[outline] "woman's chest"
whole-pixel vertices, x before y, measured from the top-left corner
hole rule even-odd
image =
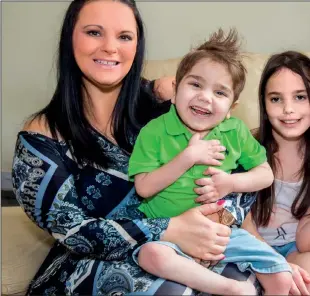
[[[128,176],[121,171],[110,169],[104,171],[90,167],[91,168],[85,168],[78,173],[75,177],[75,188],[77,195],[79,198],[79,206],[88,214],[93,217],[104,217],[109,214],[112,210],[120,204],[133,187],[133,183],[128,181]]]

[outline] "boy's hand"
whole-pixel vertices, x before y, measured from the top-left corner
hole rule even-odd
[[[188,156],[193,160],[193,164],[211,165],[216,166],[221,165],[221,161],[217,161],[225,159],[225,155],[221,152],[227,149],[219,143],[221,142],[217,140],[201,140],[201,134],[197,133],[192,136],[190,140],[187,148]]]
[[[234,191],[234,180],[233,175],[229,174],[225,172],[215,168],[209,167],[205,172],[206,175],[210,175],[210,178],[203,178],[196,180],[195,184],[202,186],[194,189],[195,192],[200,195],[195,201],[201,203],[210,203],[215,202],[230,193]]]

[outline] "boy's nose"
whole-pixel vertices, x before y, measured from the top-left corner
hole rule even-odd
[[[202,93],[199,97],[199,99],[207,103],[212,103],[212,95],[208,93]]]

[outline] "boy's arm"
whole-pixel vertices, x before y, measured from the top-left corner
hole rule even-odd
[[[299,251],[300,252],[310,252],[310,240],[309,236],[310,230],[310,210],[309,208],[305,216],[299,221],[297,229],[296,238],[296,244]]]
[[[169,162],[157,169],[151,172],[147,173],[142,173],[135,175],[134,179],[136,190],[139,195],[144,198],[149,198],[153,196],[167,187],[173,183],[187,171],[191,167],[195,164],[190,154],[188,149],[186,149],[180,153],[173,159]]]
[[[249,192],[258,191],[272,185],[274,178],[274,176],[270,166],[266,161],[260,165],[246,172],[241,173],[237,173],[230,175],[232,179],[233,187],[233,192]]]
[[[230,193],[235,192],[251,192],[258,191],[271,185],[274,179],[272,171],[268,163],[265,162],[252,169],[247,172],[229,174],[213,167],[209,167],[204,173],[212,178],[203,178],[196,181],[196,185],[204,186],[193,189],[199,196],[196,200],[196,202],[208,203],[217,201]]]

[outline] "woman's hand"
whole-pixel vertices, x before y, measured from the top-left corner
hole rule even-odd
[[[206,217],[205,216],[215,213],[222,209],[222,207],[214,202],[213,204],[207,204],[191,209],[180,215],[171,219],[167,229],[162,237],[162,241],[168,241],[177,245],[181,248],[183,252],[193,257],[205,260],[222,260],[224,257],[224,252],[228,243],[231,232],[230,228],[221,224],[213,222]]]
[[[307,284],[309,288],[310,281],[310,277],[307,271],[295,264],[291,263],[289,263],[292,269],[293,282],[290,290],[289,295],[310,295],[310,289],[309,291],[306,286]]]

